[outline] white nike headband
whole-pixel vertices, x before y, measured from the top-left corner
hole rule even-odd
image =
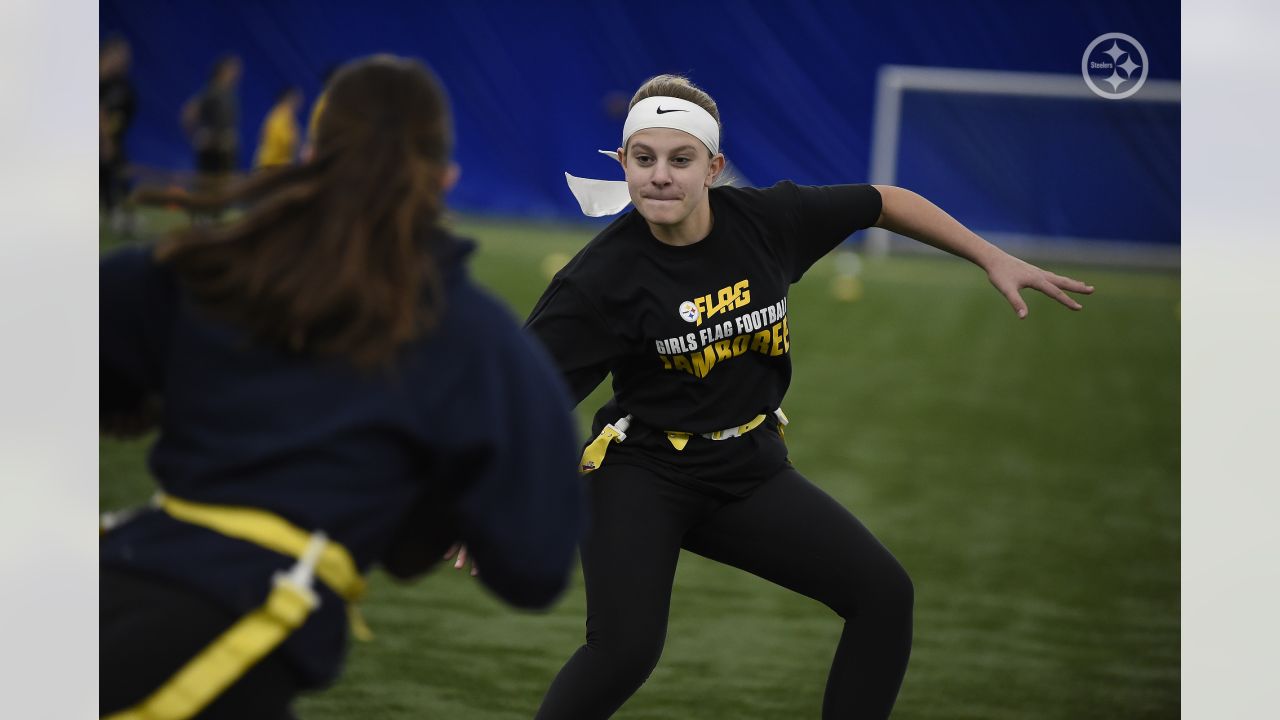
[[[632,107],[624,124],[622,146],[626,147],[628,141],[633,134],[641,130],[653,128],[666,128],[684,131],[695,137],[707,147],[713,158],[719,151],[719,124],[709,113],[697,104],[678,98],[663,96],[644,98]],[[585,215],[596,217],[612,215],[622,211],[631,200],[625,181],[609,181],[577,177],[565,172],[566,181]],[[600,150],[602,154],[617,159],[616,151]]]

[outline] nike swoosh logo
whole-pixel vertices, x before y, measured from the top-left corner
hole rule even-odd
[[[688,110],[682,109],[673,109],[665,110],[658,106],[657,111],[656,109],[657,114],[664,114],[674,112],[688,112]]]

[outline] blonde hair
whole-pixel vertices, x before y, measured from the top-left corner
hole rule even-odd
[[[639,101],[651,97],[660,96],[673,97],[695,103],[708,112],[716,121],[719,126],[721,122],[716,102],[703,90],[694,84],[686,77],[680,75],[662,74],[650,78],[643,83],[633,96],[630,102],[629,109],[635,106]]]
[[[673,97],[691,102],[702,108],[715,119],[718,129],[723,131],[722,125],[717,105],[710,95],[694,84],[686,77],[680,75],[662,74],[650,78],[644,82],[632,97],[628,109],[633,108],[640,101],[650,97]]]
[[[715,119],[718,128],[723,134],[723,128],[717,104],[708,93],[693,83],[686,76],[669,74],[660,74],[645,81],[632,97],[628,109],[632,108],[640,101],[650,97],[672,97],[692,102],[703,109]],[[712,186],[717,186],[735,184],[735,178],[727,171],[721,173]]]

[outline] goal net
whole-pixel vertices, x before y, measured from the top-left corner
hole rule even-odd
[[[1035,259],[1178,268],[1180,241],[1180,90],[1178,81],[1148,80],[1137,94],[1120,100],[1102,98],[1089,89],[1079,74],[1067,75],[885,65],[879,74],[872,143],[870,182],[903,186],[927,197],[983,237],[1016,254]],[[872,230],[866,242],[871,255],[918,249],[924,246],[882,230]]]

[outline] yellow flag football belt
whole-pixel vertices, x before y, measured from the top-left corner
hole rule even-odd
[[[185,720],[197,714],[298,628],[320,603],[312,588],[313,578],[318,578],[346,601],[353,634],[363,641],[373,637],[355,605],[363,596],[367,588],[348,550],[319,531],[310,533],[269,512],[257,508],[201,504],[161,494],[156,500],[161,509],[174,518],[298,559],[289,571],[275,573],[273,588],[264,604],[233,624],[140,704],[109,716],[105,720]]]
[[[609,446],[613,443],[622,443],[626,438],[633,416],[629,414],[612,423],[607,424],[600,433],[584,450],[580,465],[580,472],[585,474],[598,469],[602,464]],[[760,414],[745,424],[697,435],[711,441],[720,441],[742,436],[763,424],[769,415]],[[682,451],[695,433],[676,431],[664,431],[665,435],[676,451]],[[779,422],[779,431],[790,422],[779,407],[772,413]]]

